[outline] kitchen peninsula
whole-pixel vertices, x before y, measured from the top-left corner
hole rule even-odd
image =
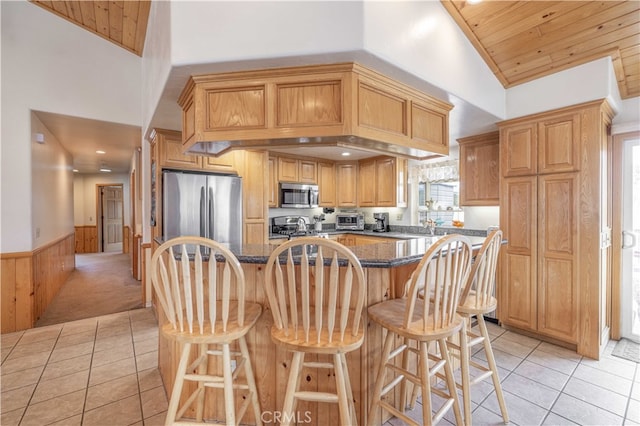
[[[271,340],[270,331],[273,322],[264,290],[264,267],[275,245],[271,244],[244,244],[229,246],[242,264],[246,281],[246,301],[262,303],[264,311],[256,325],[247,335],[247,341],[252,358],[262,413],[272,413],[282,409],[292,354],[278,348]],[[367,284],[366,307],[386,300],[402,296],[404,284],[425,252],[440,236],[403,239],[388,239],[390,241],[351,247],[363,266]],[[374,323],[368,323],[364,309],[365,341],[361,348],[347,355],[348,366],[359,423],[366,424],[367,409],[383,344],[383,329]],[[179,346],[161,336],[159,346],[159,367],[167,392],[171,392],[179,355]],[[304,368],[301,383],[302,390],[332,390],[335,386],[335,378],[324,369]],[[328,410],[316,403],[306,403],[301,401],[295,410],[300,413],[307,413],[312,425],[339,424],[338,410]],[[222,398],[208,399],[211,403],[207,405],[205,418],[224,419]],[[481,245],[485,237],[469,237],[476,251]],[[237,391],[235,403],[241,403],[243,398],[241,391]],[[253,423],[252,413],[247,412],[244,422]],[[390,403],[397,395],[388,394]],[[160,322],[164,320],[163,314],[158,311]],[[186,391],[182,393],[185,399],[190,392]]]

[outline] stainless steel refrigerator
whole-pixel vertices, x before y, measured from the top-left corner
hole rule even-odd
[[[165,240],[180,236],[203,236],[226,244],[240,244],[242,240],[242,182],[241,178],[234,176],[175,171],[163,171],[163,236]]]

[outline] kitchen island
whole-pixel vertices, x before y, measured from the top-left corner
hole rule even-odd
[[[264,290],[264,267],[275,245],[263,245],[250,244],[229,246],[243,266],[246,282],[246,300],[262,304],[264,311],[256,325],[247,335],[247,342],[251,355],[264,423],[269,424],[282,408],[291,360],[291,354],[276,346],[271,340],[270,332],[273,321]],[[441,236],[400,240],[350,247],[362,264],[366,279],[366,306],[402,296],[404,285],[413,270],[428,248]],[[364,313],[365,341],[361,348],[347,355],[348,367],[359,424],[367,424],[367,410],[382,349],[384,335],[381,326],[368,322],[365,308]],[[302,423],[320,425],[339,424],[338,408],[334,405],[301,402],[295,407]],[[168,396],[172,388],[180,351],[180,345],[164,338],[161,333],[159,340],[159,367]],[[336,387],[333,374],[324,369],[304,368],[301,382],[302,390],[332,391]],[[223,400],[220,394],[217,398],[209,398],[205,418],[224,419]],[[480,249],[484,237],[470,237],[474,250]],[[242,423],[254,423],[252,414],[248,412]],[[243,393],[236,390],[236,404],[242,403]],[[399,395],[391,393],[385,397],[391,402]],[[160,324],[164,322],[163,314],[157,306]],[[307,362],[316,361],[315,356],[308,356]],[[182,394],[185,400],[190,390],[185,389]],[[212,373],[218,366],[212,366]]]

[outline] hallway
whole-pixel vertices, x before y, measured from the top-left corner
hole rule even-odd
[[[76,254],[76,268],[35,325],[39,327],[126,311],[142,307],[141,283],[132,277],[130,258],[128,254],[116,253],[92,253],[88,254]]]

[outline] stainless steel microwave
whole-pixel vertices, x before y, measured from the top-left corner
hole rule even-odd
[[[318,185],[293,183],[279,183],[279,193],[280,207],[285,208],[313,208],[318,207],[318,202],[319,192]]]

